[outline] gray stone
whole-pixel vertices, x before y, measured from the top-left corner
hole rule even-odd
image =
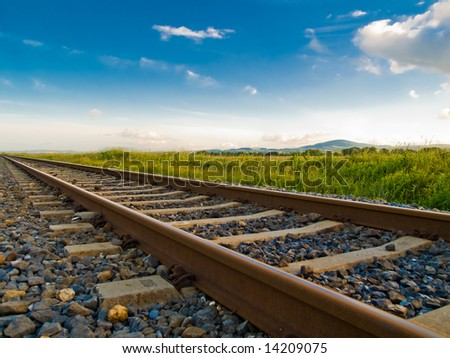
[[[6,316],[0,317],[0,327],[4,327],[8,325],[11,321],[21,316],[22,315],[8,315],[10,316]]]
[[[97,327],[94,332],[95,337],[98,338],[107,338],[108,336],[107,332],[101,327]]]
[[[159,262],[157,258],[151,255],[147,255],[142,261],[143,261],[146,268],[149,267],[156,269],[159,265]]]
[[[17,269],[14,269],[10,271],[5,275],[10,278],[13,276],[19,275],[20,273],[21,272]]]
[[[394,268],[394,266],[392,262],[386,259],[379,259],[378,261],[381,266],[382,267],[388,270],[393,270]]]
[[[119,273],[122,280],[126,280],[136,276],[139,274],[135,272],[126,267],[124,267],[120,269]]]
[[[70,316],[74,316],[78,315],[83,316],[87,316],[91,314],[93,312],[92,311],[84,307],[77,302],[72,302],[68,308],[67,310],[67,314]]]
[[[171,316],[169,319],[169,326],[172,328],[176,328],[180,327],[186,317],[183,315],[176,314],[176,315]]]
[[[388,310],[393,306],[392,302],[388,299],[373,299],[372,302],[375,306],[384,310]]]
[[[400,284],[404,286],[408,291],[413,292],[419,292],[420,290],[420,288],[414,281],[406,279],[404,279],[400,281]]]
[[[390,244],[385,245],[386,252],[387,251],[388,251],[392,252],[396,250],[396,248],[395,244],[390,243]]]
[[[435,298],[428,298],[424,300],[424,305],[425,307],[434,308],[438,308],[442,307],[443,304],[439,299]]]
[[[192,317],[193,319],[193,324],[196,326],[200,327],[208,323],[213,323],[216,316],[216,311],[215,307],[210,306],[208,307],[200,310],[194,313]]]
[[[389,291],[388,294],[389,299],[394,303],[399,303],[406,300],[405,296],[401,295],[399,292],[395,291]]]
[[[69,338],[69,331],[65,328],[63,328],[60,332],[52,336],[52,338]]]
[[[38,331],[37,334],[38,337],[46,336],[49,337],[59,333],[63,328],[62,327],[59,323],[45,322]]]
[[[69,330],[71,330],[77,326],[81,326],[83,325],[87,326],[89,324],[87,319],[83,316],[77,315],[78,316],[74,316],[68,319],[64,322],[64,326]]]
[[[92,310],[96,310],[98,306],[98,297],[96,296],[94,296],[83,302],[83,306],[87,308]]]
[[[143,333],[139,332],[130,332],[126,329],[123,329],[112,334],[111,338],[143,338],[145,337]]]
[[[222,331],[227,334],[234,334],[236,330],[236,323],[235,321],[231,319],[227,319],[222,322]]]
[[[70,332],[69,338],[95,338],[95,335],[89,327],[90,326],[84,325],[76,325]]]
[[[28,262],[21,260],[11,261],[11,266],[20,270],[23,271],[29,266],[29,262]]]
[[[60,301],[56,299],[50,298],[45,298],[38,302],[33,305],[33,311],[44,310],[49,309],[53,306],[59,303]]]
[[[45,309],[47,310],[42,310],[34,311],[31,313],[31,317],[35,320],[41,323],[48,322],[52,321],[58,314],[58,313],[49,309]]]
[[[138,317],[131,317],[127,319],[130,326],[130,332],[137,332],[141,331],[149,325],[142,319]]]
[[[110,330],[113,326],[113,324],[108,321],[102,320],[98,320],[97,322],[97,326],[103,328],[105,331]]]
[[[391,312],[396,315],[405,318],[407,318],[408,310],[407,308],[402,306],[398,304],[396,304],[389,307],[388,311]]]
[[[31,334],[35,332],[36,327],[32,320],[27,317],[23,315],[11,321],[7,328],[4,331],[4,335],[8,337],[14,338],[18,338],[26,336]]]
[[[393,281],[400,281],[401,277],[398,273],[394,271],[388,270],[389,271],[382,272],[381,276],[386,280]]]
[[[247,320],[239,324],[236,328],[236,334],[239,336],[243,336],[248,332],[249,328],[249,323]]]
[[[36,276],[28,278],[28,285],[31,286],[41,285],[45,283],[45,282],[44,278],[40,277],[37,277]]]

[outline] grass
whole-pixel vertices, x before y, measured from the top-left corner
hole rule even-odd
[[[96,152],[73,154],[24,154],[24,156],[71,162],[88,165],[109,167],[212,181],[216,181],[290,189],[302,192],[347,195],[407,204],[414,204],[424,207],[450,211],[450,149],[426,148],[415,151],[406,149],[386,150],[378,151],[374,148],[347,150],[342,153],[329,153],[307,152],[290,154],[276,153],[269,155],[241,153],[227,154],[214,154],[203,152],[190,153],[184,152],[179,153],[171,152],[164,153],[146,152],[123,152],[120,148]]]

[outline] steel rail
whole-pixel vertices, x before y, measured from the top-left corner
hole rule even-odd
[[[438,236],[450,243],[450,214],[425,210],[419,210],[369,203],[288,192],[267,189],[248,187],[167,176],[126,171],[54,161],[39,159],[22,158],[29,160],[51,164],[62,165],[70,168],[83,170],[110,175],[127,180],[132,180],[150,184],[168,185],[174,189],[184,189],[203,194],[221,196],[228,199],[246,201],[275,209],[281,206],[294,210],[301,213],[316,212],[329,219],[349,220],[354,224],[389,230],[401,230],[407,234],[427,236]]]
[[[166,265],[179,264],[187,271],[195,275],[195,285],[207,294],[273,337],[421,337],[441,337],[438,333],[370,306],[257,261],[159,221],[94,194],[8,157],[8,159],[30,174],[44,182],[61,190],[75,201],[90,210],[98,212],[115,227],[122,229],[138,241],[138,246],[145,252],[150,252]]]

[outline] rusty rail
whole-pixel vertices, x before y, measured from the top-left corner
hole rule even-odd
[[[116,170],[91,166],[84,166],[78,164],[31,158],[22,158],[28,160],[51,164],[61,165],[70,168],[104,174],[144,183],[160,185],[167,185],[173,188],[180,188],[207,195],[217,195],[228,199],[245,201],[276,209],[281,206],[303,213],[316,212],[329,219],[350,220],[353,224],[368,226],[388,230],[401,230],[408,234],[427,236],[438,236],[450,243],[450,214],[424,210],[418,210],[361,202],[288,192],[226,184],[152,174]]]
[[[99,212],[115,226],[125,231],[138,241],[141,249],[146,252],[150,252],[166,265],[179,264],[187,271],[195,275],[195,285],[209,295],[274,337],[440,337],[435,332],[307,281],[227,249],[115,203],[12,159],[7,158],[32,175],[52,186],[58,187],[68,196],[88,209]],[[187,183],[191,181],[174,178],[169,178],[174,182],[180,181]],[[125,173],[126,176],[134,177],[134,173]],[[221,189],[226,190],[222,184]]]

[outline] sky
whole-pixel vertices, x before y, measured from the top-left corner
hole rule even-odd
[[[134,0],[118,1],[94,0],[0,0],[0,151],[53,150],[89,151],[116,148],[156,151],[251,147],[281,148],[296,147],[334,139],[389,145],[450,143],[450,1],[388,0],[375,1],[349,0]]]

